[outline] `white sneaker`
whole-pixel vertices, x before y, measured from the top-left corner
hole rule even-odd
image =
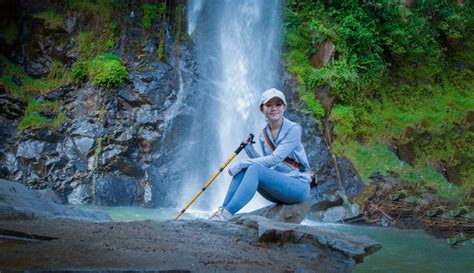
[[[217,211],[212,214],[209,218],[211,220],[223,221],[227,221],[231,219],[233,215],[228,211],[222,207],[219,207]]]

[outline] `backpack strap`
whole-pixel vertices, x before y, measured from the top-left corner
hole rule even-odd
[[[294,160],[287,157],[287,158],[284,159],[284,162],[288,165],[293,169],[298,170],[300,170],[301,166],[299,163]],[[270,140],[266,130],[266,127],[262,129],[262,134],[266,143],[273,152],[275,150],[275,146],[273,144]]]
[[[266,128],[265,126],[262,130],[262,134],[265,141],[269,148],[273,151],[275,150],[275,146],[273,144],[270,140],[266,130]],[[300,170],[301,166],[298,162],[287,157],[288,158],[285,158],[284,162],[292,168],[296,170]],[[310,183],[310,187],[313,188],[317,186],[318,178],[318,177],[316,173],[312,171],[310,171],[312,180]]]

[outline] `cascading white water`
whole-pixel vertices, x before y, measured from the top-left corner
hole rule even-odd
[[[209,147],[208,151],[210,155],[203,158],[211,167],[210,172],[204,176],[208,178],[219,168],[238,146],[243,138],[251,133],[257,136],[259,131],[264,125],[263,115],[259,111],[259,96],[264,90],[279,85],[279,70],[280,40],[282,23],[281,12],[281,2],[277,0],[228,0],[224,1],[202,0],[191,0],[188,5],[188,31],[192,38],[195,45],[199,73],[202,79],[198,92],[207,92],[211,101],[208,106],[202,109],[211,116],[206,120],[207,124],[203,128],[215,127],[217,136],[211,137],[207,134],[213,132],[203,132],[195,136],[193,141]],[[213,209],[222,203],[231,178],[225,171],[212,185],[202,198],[206,198],[205,205]],[[201,185],[186,188],[179,204],[185,204],[205,181],[200,181]],[[257,199],[246,207],[247,210],[264,204],[263,198]],[[243,151],[230,165],[236,164],[239,160],[246,157]],[[195,119],[199,119],[199,115],[205,113],[196,113]],[[197,202],[197,207],[202,206],[203,202]],[[192,170],[196,173],[204,170]],[[260,151],[258,144],[256,149]]]

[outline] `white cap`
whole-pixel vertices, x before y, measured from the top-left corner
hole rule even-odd
[[[279,90],[275,88],[272,88],[265,91],[261,94],[260,105],[267,103],[270,100],[275,97],[281,99],[285,105],[287,104],[286,101],[284,94]]]

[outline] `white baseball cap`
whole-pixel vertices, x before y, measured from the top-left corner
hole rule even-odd
[[[284,104],[286,105],[287,104],[286,102],[285,95],[279,90],[275,88],[272,88],[265,91],[261,94],[260,105],[262,105],[266,103],[273,98],[276,98],[274,97],[281,99]]]

